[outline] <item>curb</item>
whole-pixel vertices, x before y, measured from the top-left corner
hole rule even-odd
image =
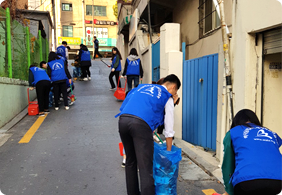
[[[28,109],[27,108],[29,107],[24,108],[18,115],[16,115],[11,121],[10,120],[7,124],[0,128],[0,135],[5,133],[14,126],[25,117],[28,113]]]
[[[189,158],[190,159],[201,168],[208,174],[211,176],[213,176],[219,181],[223,184],[222,174],[221,169],[219,166],[219,162],[214,156],[213,158],[213,154],[206,152],[187,142],[178,138],[175,138],[174,140],[174,144],[178,147],[182,149],[182,150]]]

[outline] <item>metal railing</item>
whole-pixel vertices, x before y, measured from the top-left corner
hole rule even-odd
[[[12,21],[9,8],[4,9],[0,8],[0,77],[5,77],[19,79],[24,80],[28,80],[29,68],[30,65],[35,63],[39,64],[43,60],[47,61],[48,57],[49,49],[49,43],[47,39],[43,39],[41,35],[40,29],[38,33],[38,38],[31,34],[28,26],[26,26],[15,20]]]

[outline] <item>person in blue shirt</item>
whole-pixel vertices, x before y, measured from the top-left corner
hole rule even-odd
[[[91,74],[90,70],[91,62],[91,57],[90,52],[87,47],[88,46],[82,45],[81,44],[81,49],[79,51],[79,57],[80,65],[82,73],[81,78],[82,79],[85,81],[91,80]],[[87,77],[88,75],[88,79]]]
[[[68,58],[68,54],[67,43],[66,41],[62,41],[62,46],[61,44],[58,48],[57,46],[57,52],[56,50],[57,55],[61,56],[66,62]]]
[[[172,74],[165,77],[163,85],[151,84],[141,84],[136,88],[132,89],[127,95],[120,109],[120,113],[115,117],[119,116],[119,132],[126,154],[126,166],[125,164],[127,193],[129,195],[136,195],[140,194],[137,167],[139,168],[141,185],[141,195],[155,195],[155,188],[153,174],[153,156],[154,150],[153,131],[160,125],[164,123],[164,121],[173,120],[174,116],[173,109],[170,109],[170,114],[168,118],[165,118],[164,113],[164,109],[168,107],[173,107],[173,101],[172,96],[176,94],[181,85],[179,78],[175,75]],[[172,137],[166,137],[167,150],[171,152],[172,142]]]
[[[132,81],[134,81],[134,87],[137,87],[139,84],[139,76],[141,81],[142,81],[143,77],[143,70],[140,58],[138,56],[137,50],[134,48],[133,47],[130,51],[129,55],[126,60],[125,63],[124,70],[122,76],[126,76],[127,78],[128,90],[129,92],[132,88]]]
[[[227,133],[223,141],[224,147],[224,154],[222,168],[223,178],[225,186],[225,191],[224,195],[276,195],[281,192],[282,184],[282,156],[279,149],[282,143],[281,138],[274,132],[262,126],[254,112],[247,109],[243,109],[237,113],[233,120],[231,128]]]
[[[111,68],[111,73],[110,71],[109,79],[111,86],[110,90],[114,90],[116,86],[115,85],[113,81],[113,76],[115,76],[116,80],[116,85],[118,85],[118,82],[121,69],[121,62],[122,58],[120,53],[118,49],[115,46],[112,50],[112,54],[113,54],[111,61],[112,61]],[[119,82],[119,87],[121,87],[121,85]]]
[[[66,111],[67,110],[69,110],[67,94],[67,89],[66,80],[68,80],[70,84],[71,82],[71,76],[68,70],[67,66],[64,62],[62,58],[61,60],[54,51],[49,53],[48,62],[47,73],[51,79],[53,86],[54,96],[55,106],[55,110],[59,110],[59,100],[60,94],[63,94],[64,103]]]
[[[95,52],[94,53],[93,59],[97,58],[96,57],[97,54],[101,59],[102,57],[102,56],[99,52],[99,42],[96,37],[95,35],[94,38],[94,42],[93,40]]]
[[[48,107],[49,109],[49,94],[51,87],[51,81],[45,70],[41,67],[42,68],[39,68],[35,65],[31,65],[29,69],[29,86],[31,86],[31,88],[29,89],[33,90],[34,88],[32,87],[35,87],[36,91],[39,109],[39,115],[42,116],[46,113],[44,112],[49,112]]]

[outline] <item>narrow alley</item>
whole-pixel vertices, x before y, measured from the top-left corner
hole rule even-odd
[[[109,85],[108,76],[110,69],[98,60],[92,62],[91,73],[92,71],[92,81],[76,81],[74,92],[77,98],[75,104],[70,107],[70,110],[64,110],[62,105],[57,112],[52,108],[47,116],[39,128],[33,136],[29,143],[18,143],[38,118],[38,116],[26,116],[5,134],[12,135],[0,149],[0,189],[4,195],[10,195],[24,194],[29,195],[75,195],[79,194],[84,195],[126,195],[126,190],[124,168],[121,168],[122,158],[119,154],[118,144],[120,140],[118,132],[118,119],[114,117],[119,111],[119,108],[122,102],[115,99]],[[202,195],[206,194],[202,190],[209,189],[213,189],[219,193],[223,193],[224,187],[212,177],[208,175],[191,161],[187,157],[183,156],[183,160],[180,164],[180,168],[178,182],[178,194]]]

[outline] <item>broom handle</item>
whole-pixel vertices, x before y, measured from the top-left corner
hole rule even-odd
[[[72,84],[70,84],[71,92],[73,96]]]

